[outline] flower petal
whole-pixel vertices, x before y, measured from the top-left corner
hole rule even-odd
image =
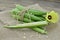
[[[50,22],[55,23],[58,21],[58,14],[56,12],[52,11],[50,12],[48,12],[46,16],[46,20]],[[47,17],[49,16],[53,17],[50,19]]]

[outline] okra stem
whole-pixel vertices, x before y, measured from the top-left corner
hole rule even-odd
[[[29,28],[33,27],[38,26],[48,25],[48,22],[46,21],[41,21],[37,22],[34,22],[30,23],[18,24],[14,26],[6,26],[4,27],[11,28]]]

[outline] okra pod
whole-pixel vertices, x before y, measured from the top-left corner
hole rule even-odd
[[[21,21],[20,17],[19,15],[12,15],[12,17],[16,19]],[[27,23],[32,21],[26,18],[23,18],[22,22],[23,20],[23,22],[27,22]]]
[[[46,31],[40,28],[36,27],[31,29],[37,32],[47,34],[47,31]]]
[[[47,32],[45,30],[41,29],[43,27],[37,28],[39,27],[33,27],[35,28],[31,28],[31,29],[40,33],[45,33],[46,35]],[[28,21],[30,20],[26,18],[25,17],[23,21],[26,23],[28,22],[32,22],[32,20]],[[17,18],[20,19],[20,16],[14,15],[13,16],[15,19]]]
[[[40,10],[33,9],[29,9],[28,12],[33,14],[34,15],[44,15],[48,12],[44,12]],[[12,10],[13,13],[13,10],[17,11],[18,13],[17,9],[20,11],[24,9],[26,7],[20,6],[22,5],[17,5],[16,8]],[[27,12],[26,11],[26,13],[27,13]]]

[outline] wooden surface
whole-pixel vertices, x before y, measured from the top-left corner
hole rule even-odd
[[[48,34],[47,35],[43,35],[43,34],[38,33],[30,29],[26,28],[25,29],[8,29],[8,28],[5,28],[3,27],[4,24],[0,21],[0,40],[60,40],[60,19],[58,23],[54,24],[53,25],[51,24],[51,25],[47,26],[47,31],[48,31]],[[60,13],[60,3],[57,3],[57,2],[55,3],[55,2],[46,2],[46,1],[40,1],[40,0],[0,0],[0,19],[3,20],[6,23],[6,22],[9,23],[10,22],[10,24],[13,24],[11,22],[16,22],[11,20],[9,20],[10,18],[9,15],[5,14],[7,10],[7,11],[13,9],[15,7],[16,4],[20,4],[25,6],[27,6],[27,5],[32,5],[32,4],[38,3],[41,7],[43,7],[44,9],[46,9],[46,10],[55,10],[57,13]],[[2,13],[4,13],[2,14]],[[59,15],[60,15],[60,14]],[[60,16],[59,17],[60,17]],[[5,17],[5,18],[4,17]],[[14,20],[14,19],[13,19]]]

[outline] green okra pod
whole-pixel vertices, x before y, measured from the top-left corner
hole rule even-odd
[[[46,35],[47,32],[45,30],[41,29],[42,27],[37,28],[39,27],[33,27],[35,28],[31,28],[31,29],[40,33],[45,33]],[[24,18],[24,20],[23,20],[25,23],[30,22],[34,22],[30,19]],[[21,16],[15,15],[13,15],[13,16],[16,20],[17,17],[19,21],[20,17]],[[29,20],[30,20],[30,21],[29,22]]]
[[[44,15],[48,12],[44,12],[40,10],[33,9],[29,9],[28,12],[33,14],[34,15]],[[17,5],[15,9],[12,10],[12,13],[13,11],[16,15],[16,12],[22,11],[25,7],[21,6],[22,5]],[[18,9],[18,10],[17,11],[17,9]],[[26,13],[27,13],[27,12],[26,11]]]
[[[40,28],[36,27],[31,29],[37,32],[47,34],[47,31],[46,31]]]
[[[20,19],[20,16],[18,15],[12,15],[13,17],[14,18],[20,21],[21,21]],[[24,19],[22,21],[24,22],[28,22],[27,23],[32,21],[26,18],[22,18]]]
[[[31,22],[31,20],[26,19],[29,18],[30,15],[32,20],[38,20],[36,21],[45,20],[41,17],[38,17],[33,15],[39,15],[37,16],[41,15],[45,15],[46,13],[47,12],[43,12],[39,10],[31,9],[29,10],[28,11],[28,12],[25,13],[24,17],[25,17],[23,21],[26,22]],[[17,13],[18,15],[20,11],[24,9],[23,6],[17,6],[17,8],[15,8],[12,12],[14,15],[15,13],[15,17]],[[45,30],[39,29],[41,28],[35,27],[37,28],[31,28],[34,30],[39,32],[44,33]],[[33,14],[31,15],[30,14],[31,12]],[[20,20],[20,17],[16,17],[19,18]],[[28,13],[29,11],[29,14]],[[38,13],[39,14],[37,14],[37,13]]]

